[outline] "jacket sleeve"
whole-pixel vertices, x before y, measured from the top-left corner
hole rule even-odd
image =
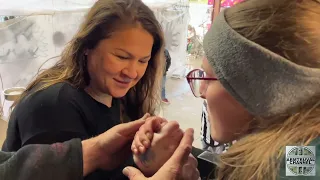
[[[25,146],[16,152],[12,153],[8,152],[0,152],[0,179],[7,180],[58,180],[70,180],[68,179],[78,180],[83,179],[83,168],[82,147],[80,139],[75,139],[62,143],[57,143],[50,145],[31,145]]]

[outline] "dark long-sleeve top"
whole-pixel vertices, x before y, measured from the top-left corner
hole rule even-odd
[[[78,89],[67,83],[58,83],[47,88],[36,92],[31,92],[20,101],[14,109],[10,116],[6,139],[2,148],[3,151],[10,152],[16,151],[25,146],[31,144],[51,144],[59,142],[64,142],[76,138],[83,140],[96,136],[104,132],[121,123],[120,116],[120,99],[113,98],[111,108],[95,100],[82,89]],[[127,162],[120,167],[111,171],[106,171],[99,169],[85,176],[85,180],[116,179],[126,179],[121,170],[128,165],[134,165],[132,157]]]

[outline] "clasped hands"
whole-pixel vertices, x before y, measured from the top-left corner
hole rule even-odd
[[[131,179],[144,179],[146,175],[153,178],[150,179],[175,179],[194,180],[198,180],[200,175],[197,169],[197,165],[198,163],[195,157],[190,154],[192,148],[193,136],[193,129],[188,129],[185,133],[181,130],[178,123],[174,121],[169,122],[159,117],[151,117],[147,119],[145,124],[141,126],[139,130],[136,134],[133,142],[131,148],[134,155],[134,161],[143,173],[142,173],[136,169],[130,168],[124,171],[127,176]],[[139,175],[139,178],[135,177]]]
[[[84,157],[91,157],[84,159],[84,174],[88,174],[94,170],[99,168],[107,170],[112,170],[118,167],[133,155],[133,159],[139,170],[133,167],[126,167],[122,172],[131,180],[142,180],[146,179],[159,180],[173,180],[177,179],[190,180],[199,180],[199,172],[197,169],[197,161],[191,154],[193,138],[193,129],[187,129],[184,133],[180,128],[177,122],[167,121],[159,117],[151,117],[147,113],[145,116],[138,120],[118,125],[114,127],[102,134],[96,137],[83,142],[83,149],[90,149],[85,151],[84,151]],[[85,155],[86,151],[89,155]]]

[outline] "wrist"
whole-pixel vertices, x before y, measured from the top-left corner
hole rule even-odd
[[[101,152],[99,148],[98,142],[96,138],[92,138],[87,140],[82,141],[83,160],[83,176],[85,176],[99,168],[100,168],[101,164],[100,161],[101,155],[100,157]]]

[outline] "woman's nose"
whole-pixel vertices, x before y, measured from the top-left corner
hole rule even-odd
[[[138,74],[137,71],[137,67],[136,63],[129,63],[127,67],[123,69],[122,73],[131,79],[133,79],[137,78]]]

